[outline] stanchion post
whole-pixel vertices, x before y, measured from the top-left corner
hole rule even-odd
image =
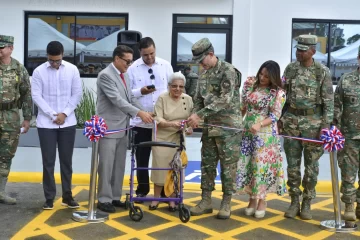
[[[323,221],[320,223],[320,227],[326,230],[334,232],[352,232],[356,230],[357,226],[354,222],[342,221],[341,216],[341,208],[340,195],[338,177],[338,173],[337,152],[331,152],[329,153],[330,157],[331,175],[332,184],[333,200],[334,210],[335,220],[327,220]]]
[[[98,212],[94,211],[95,207],[96,188],[97,182],[98,158],[98,155],[99,141],[92,143],[92,151],[91,170],[90,177],[89,196],[88,211],[77,211],[73,213],[72,219],[79,222],[97,223],[106,221],[108,218],[108,213]]]

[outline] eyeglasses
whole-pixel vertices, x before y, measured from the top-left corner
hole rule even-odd
[[[61,64],[62,60],[63,59],[58,60],[54,60],[48,59],[48,62],[51,64],[57,64],[57,65]]]
[[[175,88],[184,89],[184,86],[182,85],[169,85],[172,87],[170,88],[177,89]]]
[[[128,66],[132,65],[133,61],[134,60],[130,60],[124,59],[122,57],[118,56],[118,57],[124,61],[125,61]]]
[[[155,77],[153,73],[153,70],[150,68],[148,71],[149,74],[151,74],[150,77],[151,80],[155,79]]]

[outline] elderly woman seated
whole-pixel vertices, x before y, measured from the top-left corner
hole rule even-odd
[[[191,114],[193,107],[193,102],[191,97],[183,93],[184,88],[186,81],[184,75],[177,71],[170,76],[168,84],[168,91],[160,95],[155,105],[154,111],[156,123],[158,128],[156,137],[156,141],[173,142],[180,145],[180,139],[179,132],[181,125],[181,121],[187,119]],[[176,151],[176,149],[164,147],[152,147],[152,168],[168,168],[171,161]],[[167,171],[163,170],[151,170],[151,180],[154,184],[154,197],[156,198],[160,197],[160,194],[165,182]],[[159,201],[153,201],[149,206],[149,210],[156,210],[159,204]],[[183,133],[184,135],[185,131],[187,135],[192,134],[192,128],[184,126]],[[169,202],[169,211],[175,211],[175,202]]]

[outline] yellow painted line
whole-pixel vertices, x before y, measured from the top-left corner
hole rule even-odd
[[[9,179],[10,182],[21,182],[38,183],[42,183],[42,172],[10,172]],[[90,181],[90,174],[81,174],[75,173],[77,174],[73,174],[72,183],[75,185],[89,185]],[[316,188],[317,193],[332,193],[332,186],[331,181],[318,181]],[[196,190],[201,192],[200,185],[199,183],[184,183],[184,190]],[[124,178],[123,186],[126,187],[130,185],[130,176],[126,175]],[[55,173],[55,180],[57,184],[61,183],[60,173]],[[216,184],[216,189],[221,190],[221,184]],[[222,195],[221,191],[217,192],[214,191],[215,194]],[[358,188],[358,183],[356,183],[354,187]],[[276,199],[276,197],[273,198]]]
[[[166,223],[152,227],[147,228],[143,230],[138,231],[138,232],[142,232],[140,233],[146,235],[148,234],[159,231],[173,227],[179,225],[179,223],[175,222],[170,222]]]
[[[321,231],[316,233],[312,235],[307,237],[307,238],[304,239],[309,240],[314,240],[312,239],[320,240],[324,239],[336,233],[332,232],[323,230]]]
[[[206,214],[199,216],[191,217],[189,223],[183,223],[178,219],[178,214],[170,215],[157,211],[149,211],[146,205],[137,205],[142,207],[143,211],[149,214],[153,214],[157,216],[170,221],[170,222],[144,229],[140,230],[134,229],[116,221],[114,219],[128,215],[128,211],[120,212],[109,215],[110,220],[105,222],[107,225],[120,230],[126,234],[113,238],[114,240],[121,239],[128,239],[135,238],[152,240],[153,238],[147,235],[159,231],[179,225],[183,225],[198,231],[203,232],[209,235],[208,239],[232,239],[235,235],[260,228],[264,228],[276,232],[299,239],[316,239],[320,240],[332,235],[332,232],[318,230],[320,231],[310,236],[306,237],[296,233],[270,225],[274,223],[285,219],[282,212],[274,209],[269,206],[268,211],[277,215],[268,219],[248,219],[241,216],[232,215],[231,219],[249,224],[223,233],[219,233],[206,227],[197,225],[194,221],[204,218],[213,217],[217,214],[218,210],[214,210],[213,214]],[[56,239],[70,239],[59,231],[84,226],[84,224],[76,222],[53,227],[50,226],[45,223],[49,218],[59,210],[64,209],[61,205],[61,197],[54,204],[54,210],[50,211],[44,211],[37,216],[18,232],[12,239],[21,239],[38,236],[43,234],[47,234]],[[323,210],[324,206],[332,203],[332,199],[329,193],[327,198],[313,205],[313,209],[319,209]],[[234,199],[237,205],[232,207],[233,211],[244,207],[248,203],[243,201]],[[73,190],[74,197],[83,190],[89,190],[88,186],[76,186]],[[183,200],[186,206],[195,205],[190,201],[200,200],[200,193],[199,196]],[[218,191],[213,193],[213,198],[222,199],[222,192]],[[268,199],[276,199],[285,200],[275,194],[269,194]],[[319,226],[320,222],[311,219],[308,223]],[[199,191],[199,184],[192,184],[197,187],[195,193]],[[352,235],[360,236],[358,231]],[[85,204],[88,202],[81,202]],[[85,209],[83,206],[81,209]]]
[[[304,237],[305,236],[296,233],[285,230],[281,228],[269,225],[263,225],[265,226],[260,226],[263,228],[269,230],[273,232],[275,232],[288,236],[299,239],[303,239]]]

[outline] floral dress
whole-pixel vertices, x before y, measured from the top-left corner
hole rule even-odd
[[[261,199],[265,199],[267,192],[275,192],[279,195],[283,195],[286,190],[284,177],[283,160],[280,151],[280,139],[276,134],[278,133],[276,122],[279,118],[286,99],[285,93],[283,89],[258,88],[253,92],[253,86],[256,80],[253,76],[245,81],[242,94],[241,110],[246,110],[246,114],[244,122],[244,129],[241,146],[241,155],[238,164],[236,184],[238,193],[248,193],[252,198]],[[272,120],[272,124],[262,127],[259,132],[255,135],[249,131],[253,125],[270,117]]]

